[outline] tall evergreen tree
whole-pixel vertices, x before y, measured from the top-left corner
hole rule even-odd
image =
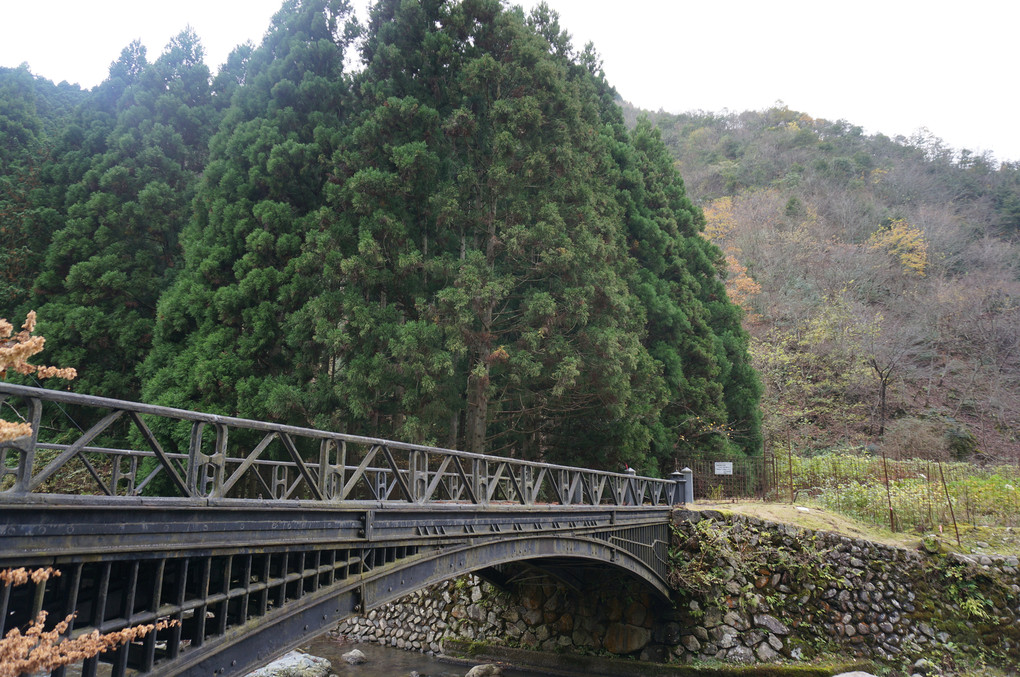
[[[552,460],[593,460],[602,452],[604,463],[640,459],[647,440],[615,434],[584,436],[585,422],[636,420],[657,408],[657,374],[641,342],[644,314],[625,282],[627,261],[613,187],[598,179],[609,160],[599,138],[600,113],[582,79],[570,77],[575,63],[556,54],[558,49],[520,14],[490,2],[382,2],[375,7],[364,52],[366,69],[356,83],[361,112],[335,159],[336,175],[329,194],[338,219],[317,250],[333,289],[316,307],[337,367],[331,378],[347,406],[347,425],[352,429]],[[577,443],[583,436],[588,447],[582,454]]]
[[[30,225],[33,206],[30,199],[30,187],[38,178],[38,163],[42,142],[40,138],[42,124],[35,110],[35,83],[26,66],[16,69],[0,68],[0,307],[13,312],[27,297],[25,278],[28,272],[36,268],[37,248],[34,244]]]
[[[84,176],[68,190],[67,220],[48,246],[45,269],[36,282],[35,299],[42,322],[41,329],[49,337],[55,360],[79,366],[78,388],[91,393],[137,399],[141,388],[135,371],[150,348],[157,300],[168,285],[179,258],[177,239],[189,216],[191,199],[202,167],[215,115],[211,103],[210,72],[203,62],[201,46],[195,33],[187,29],[170,42],[164,54],[150,65],[142,50],[133,45],[111,68],[110,78],[95,92],[96,106],[111,106],[117,122],[105,138],[105,152],[94,155]]]
[[[344,50],[355,35],[347,21],[350,10],[346,0],[288,0],[277,14],[259,48],[240,47],[228,62],[228,72],[218,81],[231,98],[219,130],[210,143],[210,157],[195,203],[194,216],[182,238],[185,268],[161,299],[154,347],[144,369],[146,399],[167,404],[277,420],[304,422],[314,418],[315,407],[328,408],[316,398],[315,378],[323,367],[311,339],[312,319],[302,314],[304,303],[319,285],[318,272],[304,267],[300,254],[304,240],[331,218],[321,208],[326,175],[322,158],[331,156],[342,118],[347,82],[343,74]]]
[[[703,216],[686,197],[683,184],[656,129],[642,119],[631,134],[627,149],[618,153],[622,169],[621,198],[626,204],[629,248],[640,264],[633,283],[649,314],[647,346],[662,367],[668,390],[668,401],[657,427],[655,455],[666,463],[674,448],[694,452],[718,451],[734,447],[753,453],[760,449],[759,381],[749,365],[748,338],[740,324],[740,310],[728,300],[720,275],[724,265],[721,251],[699,235],[704,226]]]
[[[342,73],[343,51],[353,34],[345,30],[346,4],[320,1],[287,3],[260,48],[239,50],[217,82],[232,93],[184,241],[186,267],[160,302],[156,345],[145,367],[147,395],[163,403],[289,421],[523,457],[617,468],[626,463],[651,471],[664,466],[685,427],[698,417],[722,428],[729,421],[726,351],[741,352],[741,334],[728,343],[716,332],[732,319],[718,276],[718,253],[699,237],[700,214],[691,206],[658,138],[647,130],[629,138],[591,50],[576,54],[552,12],[542,5],[529,17],[494,0],[384,0],[373,7],[362,54],[366,68],[349,82]]]
[[[723,264],[721,252],[701,236],[705,220],[686,195],[684,185],[658,133],[645,121],[630,133],[625,130],[616,92],[605,80],[598,57],[590,44],[572,60],[569,42],[561,33],[555,14],[542,4],[533,12],[532,23],[549,40],[555,54],[570,64],[568,72],[590,90],[589,97],[599,105],[603,136],[614,161],[600,174],[606,181],[615,181],[623,214],[627,253],[634,259],[629,280],[646,313],[646,334],[644,342],[664,379],[665,405],[657,416],[642,418],[643,439],[652,438],[649,464],[656,462],[664,472],[674,469],[672,458],[679,449],[686,453],[726,449],[756,453],[761,447],[759,402],[761,386],[749,363],[748,338],[740,325],[740,310],[727,299],[720,278]]]
[[[61,222],[60,206],[65,186],[53,182],[55,136],[68,124],[71,110],[83,94],[79,88],[65,84],[57,86],[45,79],[32,76],[26,65],[16,69],[0,68],[0,306],[12,317],[25,315],[34,279],[40,272],[49,238]]]
[[[435,233],[429,230],[434,219],[429,201],[439,185],[442,135],[439,118],[425,83],[438,72],[434,64],[423,59],[425,43],[434,44],[435,35],[427,27],[436,20],[441,3],[411,3],[401,9],[398,2],[381,2],[373,8],[363,54],[367,69],[355,79],[356,104],[333,161],[334,169],[326,192],[336,220],[309,242],[308,257],[323,273],[324,288],[309,304],[309,314],[316,319],[316,336],[327,352],[329,386],[340,404],[333,424],[361,433],[398,435],[406,439],[451,444],[436,421],[451,404],[445,389],[452,358],[444,343],[443,328],[419,315],[428,312],[429,290],[442,281],[437,267]]]

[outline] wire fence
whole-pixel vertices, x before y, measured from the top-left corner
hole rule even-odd
[[[703,500],[754,499],[790,502],[812,502],[828,509],[865,521],[890,526],[893,530],[926,532],[955,524],[969,524],[975,526],[1020,526],[1020,465],[997,465],[981,467],[968,462],[947,462],[930,459],[889,459],[862,453],[832,453],[809,457],[775,454],[746,458],[681,459],[681,463],[693,470],[695,498]]]
[[[794,497],[810,498],[824,507],[878,524],[887,524],[895,531],[927,531],[957,523],[979,526],[1020,526],[1020,467],[1009,465],[981,467],[965,462],[945,462],[929,459],[890,460],[880,457],[845,454],[828,454],[811,458],[792,457],[786,461],[793,468],[792,479],[786,485]]]
[[[740,457],[692,457],[680,459],[680,466],[690,468],[693,474],[694,493],[695,499],[710,500],[722,500],[742,498],[754,498],[764,500],[770,498],[774,492],[777,482],[777,468],[773,454],[767,454],[762,456]]]

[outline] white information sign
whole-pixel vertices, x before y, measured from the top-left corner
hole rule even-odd
[[[715,462],[714,466],[716,475],[733,475],[733,462]]]

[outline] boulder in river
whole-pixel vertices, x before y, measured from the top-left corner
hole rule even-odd
[[[349,664],[354,665],[358,665],[364,663],[368,660],[366,655],[358,649],[353,649],[352,651],[342,654],[342,658]]]
[[[497,665],[493,664],[483,664],[472,667],[464,677],[502,677],[503,673],[501,668]]]
[[[292,651],[266,666],[249,674],[247,677],[326,677],[331,674],[331,664],[329,660],[296,651]]]

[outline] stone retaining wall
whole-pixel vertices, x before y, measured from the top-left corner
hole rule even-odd
[[[1017,557],[933,555],[826,532],[816,532],[748,517],[710,512],[677,511],[674,517],[679,536],[677,543],[687,562],[703,558],[713,561],[716,578],[699,590],[678,594],[679,624],[681,628],[683,652],[672,651],[680,659],[713,657],[738,661],[747,658],[747,649],[753,649],[757,660],[770,661],[775,640],[781,638],[781,654],[792,659],[809,658],[820,650],[841,652],[894,664],[967,650],[1006,665],[1016,665],[1020,656],[1020,580]],[[679,579],[690,569],[688,579],[698,583],[697,568],[681,565],[675,569]]]
[[[674,569],[676,594],[671,605],[658,600],[637,581],[627,580],[617,572],[587,570],[583,589],[573,589],[545,577],[526,580],[503,592],[470,575],[423,591],[339,626],[343,634],[415,650],[439,652],[445,637],[560,651],[606,651],[661,662],[712,659],[741,663],[810,658],[824,650],[896,663],[964,651],[1006,665],[1020,663],[1020,580],[1017,557],[931,555],[823,532],[814,532],[743,516],[712,512],[676,511],[674,548],[679,554]]]
[[[621,581],[618,575],[602,572],[588,580],[589,587],[580,595],[544,577],[518,585],[511,595],[473,576],[467,576],[419,591],[361,617],[348,619],[339,626],[340,633],[365,641],[374,641],[406,649],[440,652],[443,639],[477,640],[545,650],[603,649],[612,653],[627,654],[639,651],[651,643],[656,621],[667,609],[636,581]]]

